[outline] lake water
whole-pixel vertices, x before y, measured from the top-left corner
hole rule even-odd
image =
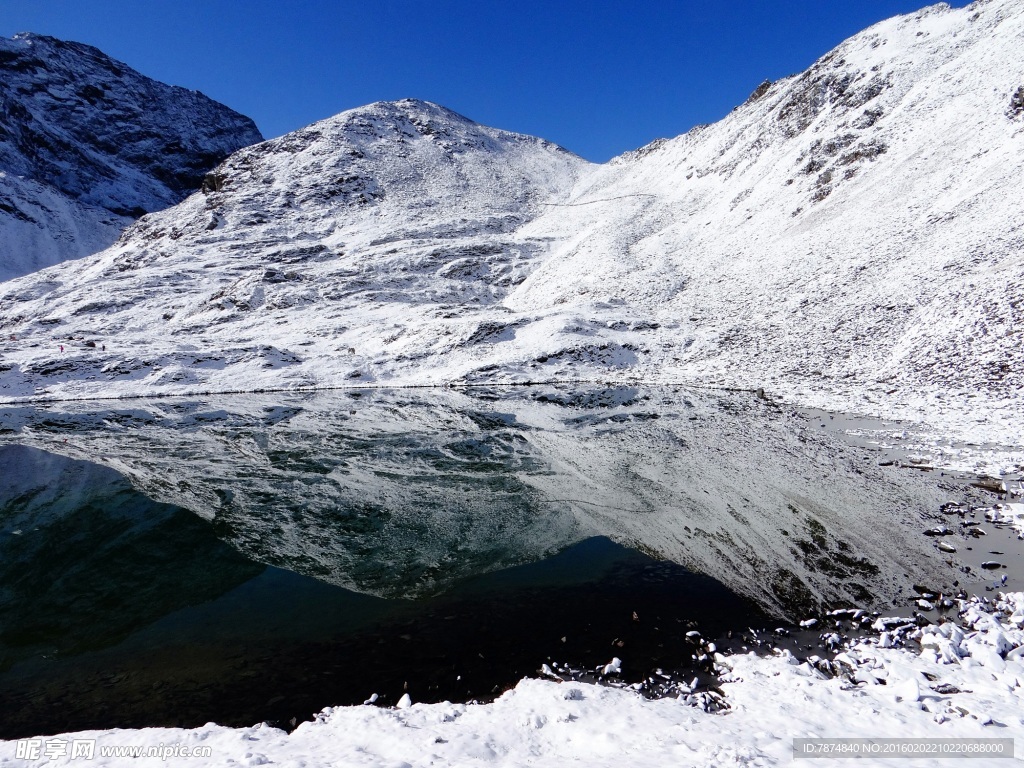
[[[327,705],[360,703],[375,692],[386,705],[407,692],[417,701],[485,699],[553,661],[590,669],[619,656],[625,679],[640,680],[656,669],[693,673],[686,633],[696,629],[710,637],[791,622],[833,606],[908,613],[918,584],[949,593],[960,587],[982,588],[992,574],[977,571],[984,547],[950,556],[922,532],[940,521],[943,502],[994,500],[959,478],[886,466],[870,446],[849,444],[807,415],[740,393],[539,387],[505,389],[372,391],[0,407],[0,739],[87,728],[301,721]],[[1008,587],[1020,588],[1020,549],[1003,542]]]

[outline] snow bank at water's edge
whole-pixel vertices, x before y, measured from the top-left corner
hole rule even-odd
[[[491,704],[414,704],[393,710],[367,706],[328,708],[290,734],[266,726],[232,729],[210,724],[191,730],[160,728],[88,732],[60,737],[64,740],[96,739],[94,764],[112,766],[162,764],[159,758],[100,756],[105,747],[210,747],[210,757],[191,762],[204,765],[403,766],[453,765],[622,766],[624,760],[642,760],[645,766],[714,766],[790,764],[794,738],[1021,738],[1024,734],[1024,592],[1002,594],[991,602],[976,598],[961,603],[960,622],[907,630],[921,651],[890,647],[890,632],[856,641],[835,659],[842,673],[830,678],[786,652],[763,658],[752,654],[716,657],[724,673],[722,687],[729,709],[712,714],[690,704],[697,698],[646,700],[629,690],[581,683],[526,679]],[[77,761],[66,757],[26,761],[16,758],[17,742],[0,742],[0,765],[68,765]],[[906,766],[945,765],[939,758],[907,758]]]

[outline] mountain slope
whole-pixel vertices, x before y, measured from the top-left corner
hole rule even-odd
[[[1024,121],[1012,105],[1023,82],[1024,6],[994,0],[954,11],[943,5],[881,23],[841,45],[800,76],[764,86],[722,122],[646,148],[609,164],[576,189],[569,206],[534,223],[523,234],[556,238],[566,244],[522,286],[510,305],[522,312],[567,301],[582,305],[602,300],[611,282],[625,304],[649,307],[665,332],[652,334],[649,367],[660,374],[787,392],[804,400],[816,390],[841,391],[866,408],[894,393],[915,407],[931,397],[983,394],[1008,402],[1020,397],[1024,386],[1019,329],[1024,318],[1024,238],[1017,187],[1024,167]]]
[[[979,442],[1019,444],[1024,260],[1017,179],[1024,173],[1024,110],[1021,105],[1024,6],[1010,0],[987,0],[960,10],[939,6],[881,23],[847,41],[800,75],[762,87],[724,120],[594,167],[547,143],[478,126],[434,105],[411,101],[372,105],[235,154],[208,178],[206,189],[172,210],[146,217],[104,254],[12,283],[0,294],[0,324],[19,338],[5,354],[0,398],[65,397],[379,384],[425,384],[575,380],[687,381],[757,389],[810,405],[929,422],[938,434]],[[109,348],[57,351],[57,339],[92,341]]]
[[[418,341],[428,350],[445,314],[458,326],[460,304],[505,314],[499,303],[526,275],[544,244],[519,242],[514,233],[553,200],[562,200],[590,164],[549,142],[481,126],[434,104],[408,100],[370,105],[236,153],[209,175],[205,190],[172,209],[142,218],[107,252],[8,284],[0,301],[4,331],[18,335],[12,354],[27,353],[38,361],[21,363],[0,382],[0,392],[13,394],[61,379],[79,393],[109,391],[109,382],[135,382],[149,392],[169,385],[210,387],[306,386],[377,378],[370,356],[402,336],[405,321],[423,328]],[[49,358],[55,342],[32,348],[39,336],[106,341],[116,358],[93,352]]]
[[[0,255],[0,280],[93,252],[109,246],[129,222],[143,214],[168,207],[198,189],[206,172],[233,151],[262,139],[253,122],[198,92],[154,82],[89,46],[29,33],[0,40]]]

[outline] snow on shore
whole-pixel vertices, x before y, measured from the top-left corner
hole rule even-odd
[[[710,714],[679,699],[645,700],[629,689],[528,678],[488,705],[416,704],[388,710],[370,706],[329,708],[290,734],[263,725],[232,729],[211,724],[190,730],[163,728],[86,732],[61,736],[64,741],[96,739],[94,765],[141,766],[162,764],[159,758],[100,756],[106,747],[210,747],[210,756],[172,763],[222,766],[279,765],[292,766],[435,766],[442,765],[565,766],[764,766],[792,764],[794,738],[1024,738],[1024,593],[1004,593],[990,603],[975,598],[961,603],[961,622],[910,630],[922,650],[889,647],[891,632],[858,641],[835,658],[844,673],[830,679],[786,652],[763,658],[752,654],[716,657],[724,673],[722,688],[730,709]],[[75,765],[71,758],[18,760],[14,741],[0,743],[0,765]],[[949,760],[921,756],[900,762],[908,766],[949,765]]]

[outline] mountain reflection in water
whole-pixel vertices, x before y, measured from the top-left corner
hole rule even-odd
[[[848,601],[871,607],[889,604],[912,582],[942,583],[945,576],[928,540],[918,535],[920,516],[935,511],[943,496],[929,480],[875,465],[870,454],[812,430],[801,417],[749,396],[664,390],[523,388],[510,390],[434,391],[408,390],[146,401],[99,411],[74,402],[49,408],[5,407],[0,413],[9,440],[114,468],[152,500],[185,508],[212,522],[216,535],[252,561],[280,567],[359,592],[389,598],[411,598],[440,593],[471,575],[543,559],[589,537],[601,536],[712,577],[778,615],[791,616],[818,604]]]
[[[828,604],[883,609],[905,600],[918,582],[946,589],[956,575],[919,531],[944,498],[933,479],[879,465],[871,451],[842,444],[799,415],[748,395],[662,390],[541,388],[365,391],[0,408],[0,711],[6,713],[0,738],[100,727],[302,720],[326,705],[358,703],[375,690],[392,704],[407,687],[417,701],[491,696],[553,658],[591,667],[618,655],[631,678],[690,664],[686,632],[696,626],[707,635],[799,617]]]

